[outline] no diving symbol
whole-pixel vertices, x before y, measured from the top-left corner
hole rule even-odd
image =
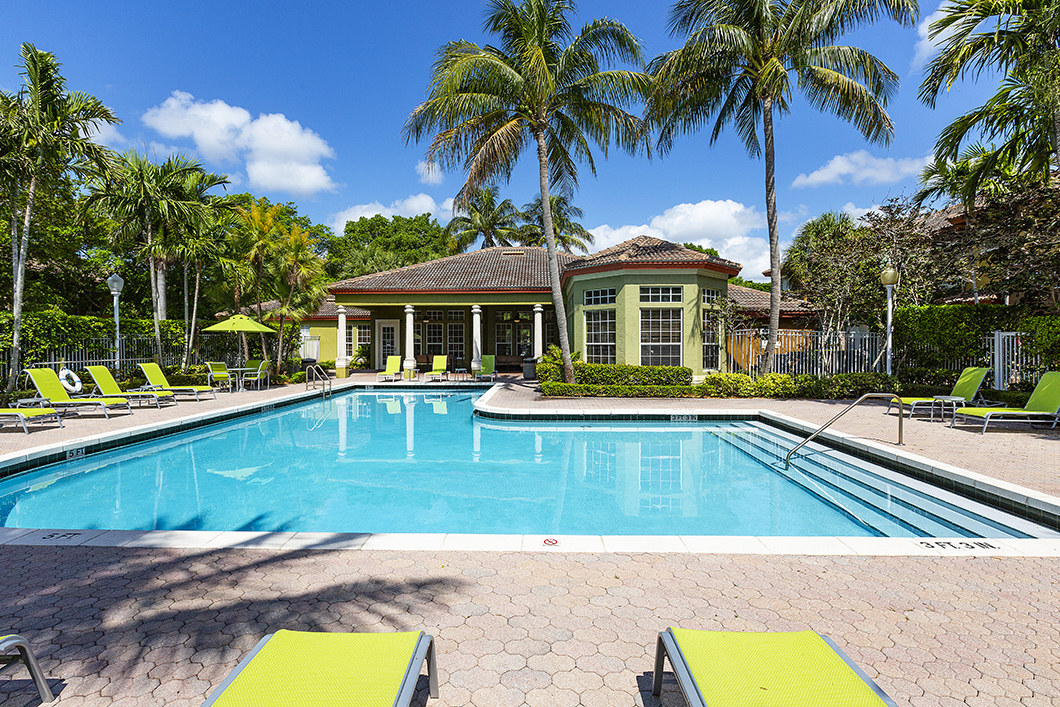
[[[554,538],[547,538],[543,540],[543,544],[547,546],[555,546],[559,544],[558,540]]]

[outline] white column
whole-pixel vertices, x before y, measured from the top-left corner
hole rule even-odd
[[[336,347],[336,368],[337,372],[348,369],[349,363],[349,359],[346,355],[347,348],[346,333],[347,335],[346,313],[346,309],[341,305],[337,307],[338,317]]]
[[[415,377],[416,363],[414,349],[414,307],[411,305],[404,306],[406,335],[405,338],[405,357],[403,363],[403,367],[405,371],[405,376],[410,378]]]
[[[473,305],[471,309],[472,313],[472,347],[473,345],[471,368],[472,371],[481,371],[482,367],[481,356],[482,358],[482,339],[481,322],[482,308],[478,305]]]
[[[535,304],[533,308],[534,316],[533,355],[535,359],[539,359],[543,356],[544,350],[544,338],[543,315],[544,307],[540,304]]]

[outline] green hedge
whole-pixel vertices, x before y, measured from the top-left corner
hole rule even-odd
[[[541,383],[542,393],[547,397],[620,397],[707,398],[785,398],[852,399],[869,392],[899,392],[901,386],[897,378],[877,373],[859,373],[822,377],[807,375],[768,374],[755,380],[744,374],[709,374],[700,385],[643,386],[586,384],[568,384],[550,381]]]
[[[893,334],[895,352],[915,352],[910,361],[913,365],[936,367],[951,358],[968,358],[985,355],[982,339],[996,330],[1013,330],[1017,325],[1015,309],[1003,305],[971,304],[934,305],[899,307],[894,313]]]
[[[93,339],[114,337],[114,318],[107,318],[69,315],[59,310],[47,310],[40,312],[27,312],[23,314],[21,341],[23,361],[28,362],[41,359],[47,351],[57,349],[63,346],[78,346]],[[182,320],[164,320],[160,324],[163,346],[175,346],[184,342],[184,326]],[[121,333],[126,336],[154,337],[153,320],[129,319],[120,319]],[[13,328],[13,318],[10,312],[0,312],[0,349],[10,348],[12,344]]]
[[[677,386],[692,384],[692,369],[687,367],[663,366],[644,366],[620,364],[596,364],[580,362],[573,362],[576,384],[589,385],[622,386]],[[537,364],[537,379],[542,382],[562,382],[562,371],[559,365],[548,361]]]
[[[1020,330],[1032,334],[1026,344],[1031,350],[1041,356],[1046,367],[1051,370],[1060,370],[1060,316],[1041,316],[1039,317],[1024,317],[1020,323]]]

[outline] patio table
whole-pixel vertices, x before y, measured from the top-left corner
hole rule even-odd
[[[931,420],[933,421],[934,417],[935,403],[941,404],[941,419],[945,423],[945,414],[947,406],[951,406],[954,414],[958,407],[966,402],[965,398],[960,396],[942,395],[936,395],[931,406]]]
[[[256,367],[238,367],[227,369],[230,374],[234,374],[234,380],[236,381],[239,391],[244,391],[245,389],[243,378],[243,375],[249,372],[255,372],[259,369]],[[230,391],[236,391],[236,386],[230,386]]]

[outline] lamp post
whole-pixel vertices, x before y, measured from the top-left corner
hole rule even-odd
[[[113,297],[114,307],[115,339],[114,338],[115,354],[115,361],[114,368],[117,373],[120,368],[120,340],[119,317],[119,298],[124,285],[124,280],[116,272],[106,280],[109,290]]]
[[[888,265],[880,274],[880,280],[887,292],[886,348],[886,372],[889,376],[892,372],[892,327],[893,305],[893,289],[899,278],[898,271],[892,266]]]

